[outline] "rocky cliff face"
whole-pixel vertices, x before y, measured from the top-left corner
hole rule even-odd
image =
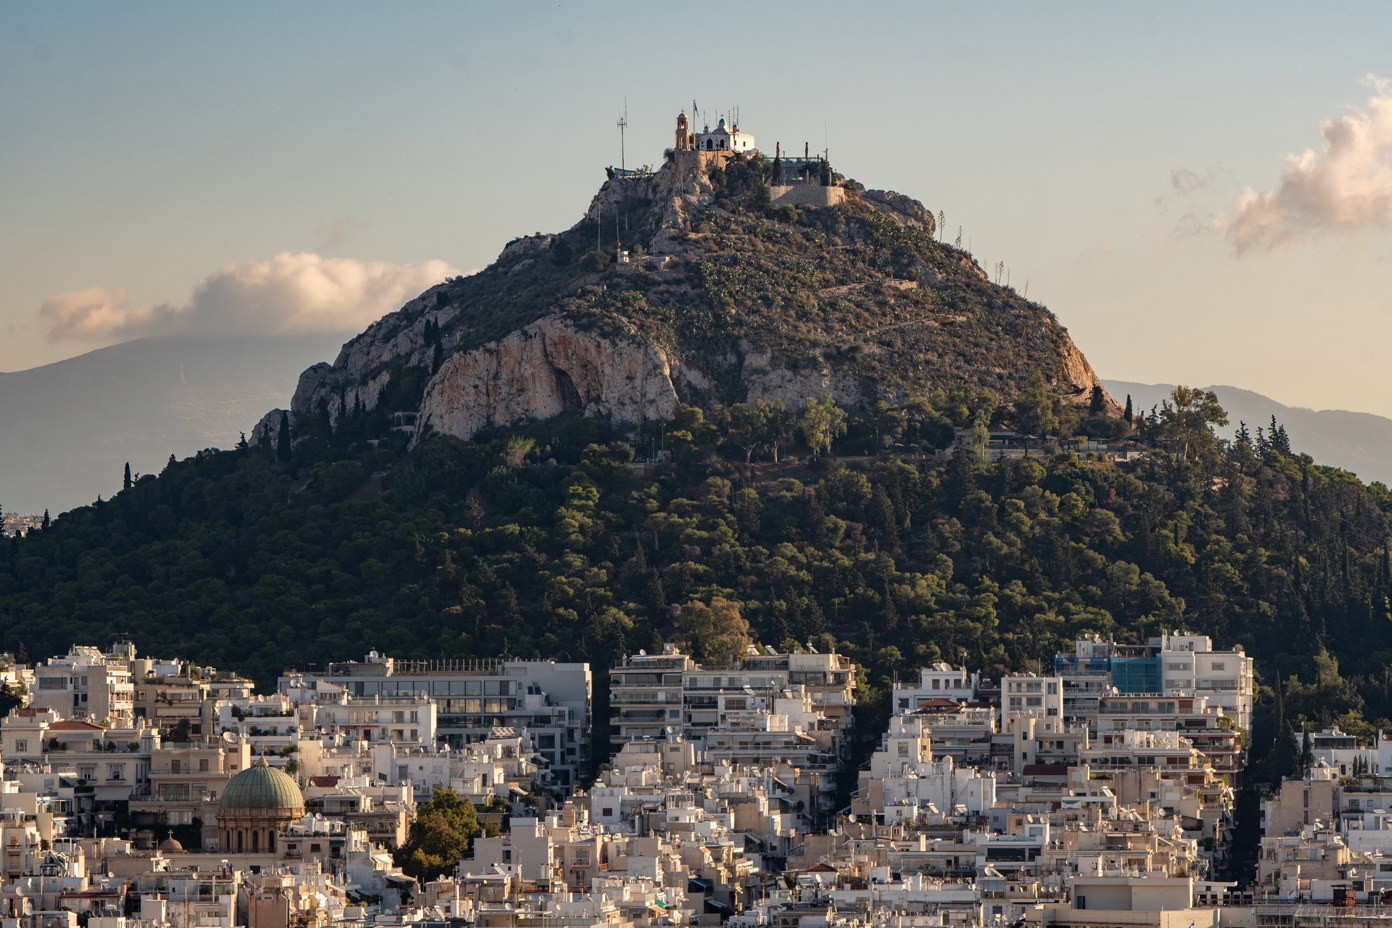
[[[679,403],[666,353],[661,347],[636,336],[631,326],[623,331],[582,330],[571,320],[553,314],[486,346],[452,355],[429,381],[419,411],[417,434],[425,437],[433,433],[470,438],[482,429],[550,418],[568,412],[604,417],[626,426],[637,426],[646,420],[671,418]]]
[[[1050,312],[995,285],[968,254],[935,241],[934,214],[910,197],[849,182],[843,206],[795,213],[767,209],[760,164],[721,153],[681,152],[648,178],[610,180],[601,187],[581,221],[567,232],[524,237],[508,244],[489,269],[437,285],[346,344],[333,363],[316,365],[302,374],[291,405],[292,416],[374,409],[389,394],[393,412],[416,412],[416,441],[435,434],[469,438],[481,431],[572,413],[606,418],[624,427],[672,416],[678,404],[766,399],[799,408],[808,398],[829,395],[847,407],[882,398],[897,402],[939,388],[973,386],[1010,398],[1036,370],[1057,394],[1083,399],[1100,380]],[[414,389],[390,389],[415,371]],[[629,250],[630,261],[614,263],[616,245]]]

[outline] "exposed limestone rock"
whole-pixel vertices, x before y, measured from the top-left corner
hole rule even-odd
[[[282,415],[288,415],[290,424],[293,431],[296,415],[291,411],[277,408],[269,411],[260,419],[249,435],[248,442],[253,446],[258,445],[263,439],[267,439],[273,448],[277,446],[279,438],[279,430]]]
[[[815,370],[794,371],[774,364],[772,356],[765,351],[746,354],[741,373],[750,401],[760,399],[770,402],[780,402],[792,410],[802,409],[808,399],[830,395],[842,406],[851,406],[860,400],[860,388],[856,378],[845,373],[835,372],[824,366]]]
[[[636,425],[646,419],[671,418],[678,402],[666,353],[659,347],[638,337],[631,328],[621,332],[578,329],[572,320],[550,315],[494,343],[449,357],[427,385],[417,424],[417,436],[439,433],[466,439],[485,428],[548,418],[570,411],[590,416],[605,416],[618,423]]]
[[[691,228],[691,217],[714,202],[715,192],[708,178],[709,168],[729,160],[731,152],[672,152],[672,157],[659,171],[644,179],[608,180],[592,200],[584,218],[591,221],[614,215],[614,210],[630,198],[650,199],[655,207],[656,227],[652,229],[653,238],[650,252],[655,255],[681,253],[680,239]]]
[[[1062,349],[1062,362],[1066,379],[1076,387],[1079,403],[1090,401],[1091,391],[1094,386],[1101,387],[1107,403],[1112,406],[1118,405],[1108,392],[1105,386],[1095,373],[1083,354],[1071,340],[1065,337]]]
[[[934,215],[915,199],[892,191],[880,190],[865,190],[860,193],[862,199],[882,213],[906,226],[919,229],[933,236],[936,230],[936,223]]]

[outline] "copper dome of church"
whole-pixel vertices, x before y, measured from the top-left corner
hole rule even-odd
[[[258,810],[286,810],[298,817],[304,814],[303,794],[293,778],[277,768],[268,766],[263,757],[258,763],[232,777],[223,791],[219,805],[220,810],[227,812]]]

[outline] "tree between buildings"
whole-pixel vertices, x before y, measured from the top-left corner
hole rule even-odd
[[[473,804],[451,789],[437,789],[430,800],[418,806],[415,819],[411,825],[406,842],[394,852],[394,860],[404,873],[423,884],[452,871],[471,846],[472,840],[482,832]]]
[[[699,602],[690,602],[681,606],[678,616],[678,626],[684,649],[699,663],[715,666],[726,665],[742,655],[752,642],[748,621],[741,615],[739,603],[715,596],[709,606]]]

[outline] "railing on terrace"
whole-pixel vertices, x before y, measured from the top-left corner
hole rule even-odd
[[[1334,923],[1356,920],[1375,920],[1392,922],[1392,906],[1362,905],[1340,907],[1332,905],[1319,905],[1307,903],[1258,903],[1253,907],[1259,924],[1268,925],[1291,924],[1297,919],[1320,919],[1322,923]]]
[[[431,673],[476,673],[482,675],[494,674],[504,661],[498,658],[472,658],[468,659],[394,660],[393,676],[433,674]]]

